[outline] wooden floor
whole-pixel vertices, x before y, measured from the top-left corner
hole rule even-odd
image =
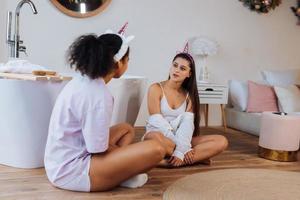
[[[148,172],[150,179],[144,187],[137,189],[133,189],[117,188],[113,191],[100,193],[83,193],[66,191],[58,189],[50,185],[45,175],[44,168],[27,170],[23,169],[18,169],[1,165],[0,166],[0,200],[11,199],[20,199],[24,200],[43,199],[66,200],[70,199],[75,200],[84,200],[101,199],[110,200],[125,199],[129,200],[140,199],[145,199],[149,200],[153,199],[162,199],[162,195],[168,186],[178,179],[190,174],[221,169],[244,168],[254,168],[275,169],[287,171],[300,171],[300,162],[279,162],[271,161],[257,157],[256,153],[257,149],[258,137],[253,136],[237,131],[230,129],[225,133],[223,133],[222,128],[213,128],[201,129],[201,133],[206,134],[221,134],[226,136],[229,141],[229,149],[222,154],[214,158],[211,166],[203,165],[199,165],[175,169],[170,169],[156,168]],[[140,137],[144,130],[140,128],[136,128],[138,137]]]

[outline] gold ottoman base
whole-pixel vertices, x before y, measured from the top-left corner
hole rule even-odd
[[[276,161],[288,162],[297,161],[297,151],[287,151],[275,150],[269,149],[259,146],[258,147],[258,155],[263,158]]]

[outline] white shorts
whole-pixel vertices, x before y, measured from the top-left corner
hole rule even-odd
[[[85,171],[84,169],[81,174],[74,174],[70,175],[74,177],[74,179],[69,182],[65,184],[60,185],[56,184],[52,184],[56,187],[67,190],[83,192],[90,192],[91,187],[89,174],[90,164],[90,163],[91,157],[88,163],[87,167],[85,167]]]

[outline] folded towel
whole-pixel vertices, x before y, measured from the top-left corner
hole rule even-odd
[[[31,71],[40,70],[46,70],[48,69],[39,65],[33,64],[26,60],[16,59],[12,59],[5,63],[6,64],[0,63],[0,72],[9,73],[22,73],[22,74],[26,73],[30,74],[33,72]]]

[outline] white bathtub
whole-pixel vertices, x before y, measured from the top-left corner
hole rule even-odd
[[[0,93],[1,91],[0,101],[0,164],[21,168],[35,168],[44,166],[43,160],[45,147],[48,131],[49,120],[55,100],[57,96],[66,83],[32,81],[16,80],[0,79]],[[125,76],[119,79],[115,79],[110,82],[108,86],[115,98],[112,120],[112,124],[123,122],[127,122],[133,125],[136,120],[143,97],[145,93],[146,85],[146,79],[142,77],[130,76]]]
[[[134,125],[144,97],[147,86],[147,80],[145,77],[125,75],[118,79],[112,79],[108,84],[109,89],[114,97],[114,108],[112,117],[112,121],[111,125],[122,122],[126,122]]]
[[[52,82],[32,81],[0,79],[0,93],[1,91],[0,103],[0,164],[16,167],[25,168],[34,168],[43,166],[44,149],[46,143],[49,121],[52,109],[56,98],[66,82],[62,82],[58,83]]]

